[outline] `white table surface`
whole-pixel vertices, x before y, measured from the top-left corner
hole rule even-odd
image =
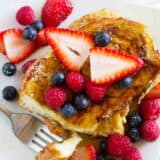
[[[80,0],[75,0],[75,7],[74,11],[72,15],[62,26],[66,26],[68,24],[73,20],[81,16],[86,13],[105,7],[114,10],[119,11],[121,14],[133,19],[141,21],[146,24],[149,28],[159,49],[160,40],[160,11],[157,6],[160,6],[160,0],[122,0],[131,3],[136,3],[136,6],[129,5],[121,3],[121,0]],[[9,119],[4,116],[4,115],[0,113],[0,160],[33,160],[35,155],[36,154],[16,139],[12,131],[11,126]],[[3,0],[0,6],[0,30],[2,29],[14,27],[19,26],[15,19],[15,14],[18,8],[24,5],[29,4],[35,9],[36,13],[36,17],[39,18],[40,16],[40,10],[42,5],[44,4],[45,0]],[[21,76],[20,67],[19,65],[17,75],[10,78],[6,77],[0,72],[0,106],[6,106],[10,109],[16,112],[23,112],[22,108],[19,108],[16,102],[10,103],[6,102],[1,96],[1,91],[3,87],[9,84],[17,86],[18,89],[20,85],[19,79]],[[160,153],[160,144],[159,140],[151,144],[147,143],[141,147],[141,151],[145,160],[160,160],[158,157],[158,153]],[[6,60],[7,62],[6,58],[0,55],[0,71]],[[143,5],[156,8],[158,9],[141,8],[137,5]],[[104,3],[106,5],[100,5]],[[155,28],[153,29],[153,23]],[[155,16],[158,14],[159,16]],[[34,56],[36,56],[37,52]]]

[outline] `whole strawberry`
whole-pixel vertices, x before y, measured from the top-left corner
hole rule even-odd
[[[50,26],[54,27],[58,26],[62,21],[66,19],[71,12],[72,12],[73,8],[71,0],[47,0],[42,9],[42,16],[41,16],[43,24],[46,26],[44,27],[52,27]]]

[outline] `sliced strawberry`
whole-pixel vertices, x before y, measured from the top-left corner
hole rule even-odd
[[[77,31],[74,31],[66,29],[57,29],[51,28],[46,30],[46,38],[49,45],[51,45],[51,46],[54,51],[54,53],[59,59],[69,70],[74,71],[79,71],[81,67],[82,67],[89,55],[89,49],[93,47],[94,46],[94,42],[93,41],[92,36],[88,35],[88,34]]]
[[[71,157],[70,160],[96,160],[96,151],[95,147],[91,145],[86,145],[88,146],[81,147],[76,150]]]
[[[1,31],[3,32],[0,32],[0,53],[4,54],[5,56],[6,53],[3,40],[3,35],[5,31]]]
[[[91,49],[90,61],[91,69],[91,81],[97,84],[106,84],[104,83],[110,84],[115,82],[121,79],[132,74],[140,69],[143,65],[143,61],[139,58],[129,54],[116,50],[112,50],[105,48],[97,48],[99,47]]]
[[[160,83],[158,83],[155,87],[154,86],[148,94],[147,94],[145,98],[148,99],[153,99],[160,98]]]
[[[32,41],[33,42],[23,39],[22,34],[22,30],[20,29],[10,29],[6,31],[3,36],[4,44],[7,56],[11,63],[15,63],[14,64],[22,61],[26,58],[34,51],[35,51],[36,47],[36,43]]]
[[[47,45],[47,42],[45,36],[45,29],[43,29],[38,32],[36,42],[38,46],[39,47]]]

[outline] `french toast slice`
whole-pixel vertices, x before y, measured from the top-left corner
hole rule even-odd
[[[114,133],[124,133],[124,128],[125,118],[128,113],[130,106],[133,106],[133,101],[137,103],[141,94],[146,92],[148,86],[153,86],[152,84],[155,78],[158,74],[159,69],[160,65],[160,57],[157,51],[155,50],[152,39],[144,25],[121,17],[117,18],[116,16],[113,18],[105,16],[100,16],[102,12],[100,10],[100,14],[98,17],[98,13],[90,14],[81,19],[70,25],[70,29],[79,30],[93,35],[97,32],[101,31],[105,31],[109,32],[112,38],[110,43],[107,47],[109,48],[122,50],[139,57],[143,59],[144,63],[144,67],[138,72],[132,75],[133,81],[132,86],[128,89],[121,89],[116,86],[118,85],[112,85],[109,90],[108,94],[103,102],[99,104],[93,104],[85,110],[70,118],[65,118],[55,111],[46,106],[44,102],[43,96],[45,90],[51,86],[51,75],[58,71],[68,72],[63,65],[57,60],[53,53],[49,53],[45,56],[39,59],[30,67],[25,76],[24,80],[22,84],[20,95],[20,105],[28,110],[32,111],[57,122],[64,128],[75,131],[89,134],[94,135],[107,136]],[[90,66],[88,60],[83,67],[81,71],[84,76],[89,77],[90,73]]]

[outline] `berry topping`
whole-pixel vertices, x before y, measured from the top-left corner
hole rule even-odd
[[[76,150],[75,151],[71,157],[71,160],[96,160],[96,148],[92,145],[86,145],[88,146],[80,147]]]
[[[148,99],[153,99],[160,98],[160,83],[158,84],[154,87],[153,87],[149,93],[147,94],[145,98]]]
[[[66,81],[68,88],[72,90],[74,92],[79,92],[83,90],[84,88],[84,79],[83,75],[79,74],[81,73],[75,72],[71,72],[67,74],[66,77]]]
[[[141,124],[142,120],[142,119],[139,113],[134,113],[130,114],[127,118],[127,123],[130,128],[137,127]]]
[[[123,156],[123,160],[143,160],[143,159],[138,149],[134,147],[131,147],[130,149],[125,152]]]
[[[2,95],[4,99],[9,101],[13,100],[17,97],[18,93],[16,88],[12,86],[9,86],[5,87],[2,91]]]
[[[38,31],[42,30],[44,27],[43,23],[41,21],[38,20],[34,21],[31,25],[32,27]]]
[[[0,53],[4,54],[5,56],[6,53],[4,44],[3,40],[3,36],[4,32],[5,31],[0,32]]]
[[[65,81],[65,76],[63,72],[58,72],[56,73],[51,77],[53,85],[62,85]]]
[[[2,68],[2,72],[7,76],[11,76],[15,74],[16,72],[16,66],[14,64],[10,63],[9,64],[8,62],[4,64]]]
[[[78,110],[82,110],[88,107],[90,103],[89,99],[84,95],[82,93],[81,95],[77,95],[75,98],[75,103],[74,101],[75,106]]]
[[[143,122],[140,128],[140,132],[142,137],[143,138],[148,141],[152,141],[156,140],[159,136],[160,134],[160,130],[159,125],[155,122],[157,121],[152,120],[148,120],[144,122]]]
[[[104,47],[109,44],[109,43],[111,39],[110,40],[110,35],[106,32],[99,32],[95,35],[94,39],[96,46],[103,47]]]
[[[158,99],[153,99],[141,101],[143,102],[141,103],[139,109],[140,113],[144,119],[148,120],[152,120],[157,119],[160,115],[160,111],[159,113],[160,109],[160,98]]]
[[[10,29],[6,31],[3,36],[4,43],[6,51],[7,56],[11,63],[15,63],[14,64],[22,61],[26,58],[33,52],[35,51],[36,47],[36,46],[35,42],[33,42],[23,39],[22,34],[22,30],[20,29]]]
[[[138,129],[136,128],[131,128],[129,129],[127,134],[130,139],[134,142],[141,140],[140,139],[140,134]]]
[[[37,33],[36,29],[31,26],[27,26],[29,27],[25,27],[23,31],[23,38],[31,41],[36,40],[37,34]]]
[[[44,95],[44,99],[46,104],[47,105],[52,108],[54,109],[58,109],[66,102],[67,96],[65,90],[62,89],[57,87],[53,87],[51,88],[50,88],[46,91]]]
[[[66,29],[59,29],[49,28],[48,30],[47,28],[45,33],[48,44],[51,45],[51,46],[54,51],[54,53],[63,64],[64,65],[70,70],[73,71],[79,71],[87,59],[89,55],[89,49],[93,47],[94,45],[93,39],[92,36],[88,35],[88,34],[77,31],[74,31]]]
[[[132,144],[129,138],[126,136],[118,134],[114,134],[110,136],[107,141],[107,147],[108,153],[112,156],[118,157],[123,155],[125,151],[129,149],[132,145]]]
[[[33,9],[29,6],[24,6],[20,8],[17,13],[16,16],[17,21],[22,25],[29,25],[33,22],[35,17]]]
[[[132,81],[133,81],[131,77],[127,77],[119,81],[117,82],[119,83],[117,83],[120,88],[122,88],[126,89],[130,87],[131,87],[132,83]]]
[[[125,77],[130,75],[139,70],[143,65],[143,61],[139,58],[134,56],[117,50],[113,50],[105,48],[97,48],[99,47],[91,49],[90,57],[91,75],[91,81],[97,84],[106,84],[104,83],[110,84],[122,79]]]
[[[22,68],[22,72],[25,74],[30,66],[34,63],[36,59],[33,59],[28,61],[24,64],[23,64]]]
[[[61,108],[60,112],[63,116],[68,118],[74,116],[77,112],[77,111],[73,105],[71,104],[66,104]]]
[[[107,90],[107,86],[103,85],[96,85],[89,81],[87,81],[85,87],[86,93],[91,100],[96,101],[102,101],[104,98],[106,94]]]
[[[47,0],[42,9],[42,14],[41,18],[43,23],[45,26],[46,27],[55,27],[57,26],[71,14],[73,8],[71,0]]]
[[[43,29],[38,32],[36,42],[39,47],[47,45],[47,43],[45,35],[45,29]]]

